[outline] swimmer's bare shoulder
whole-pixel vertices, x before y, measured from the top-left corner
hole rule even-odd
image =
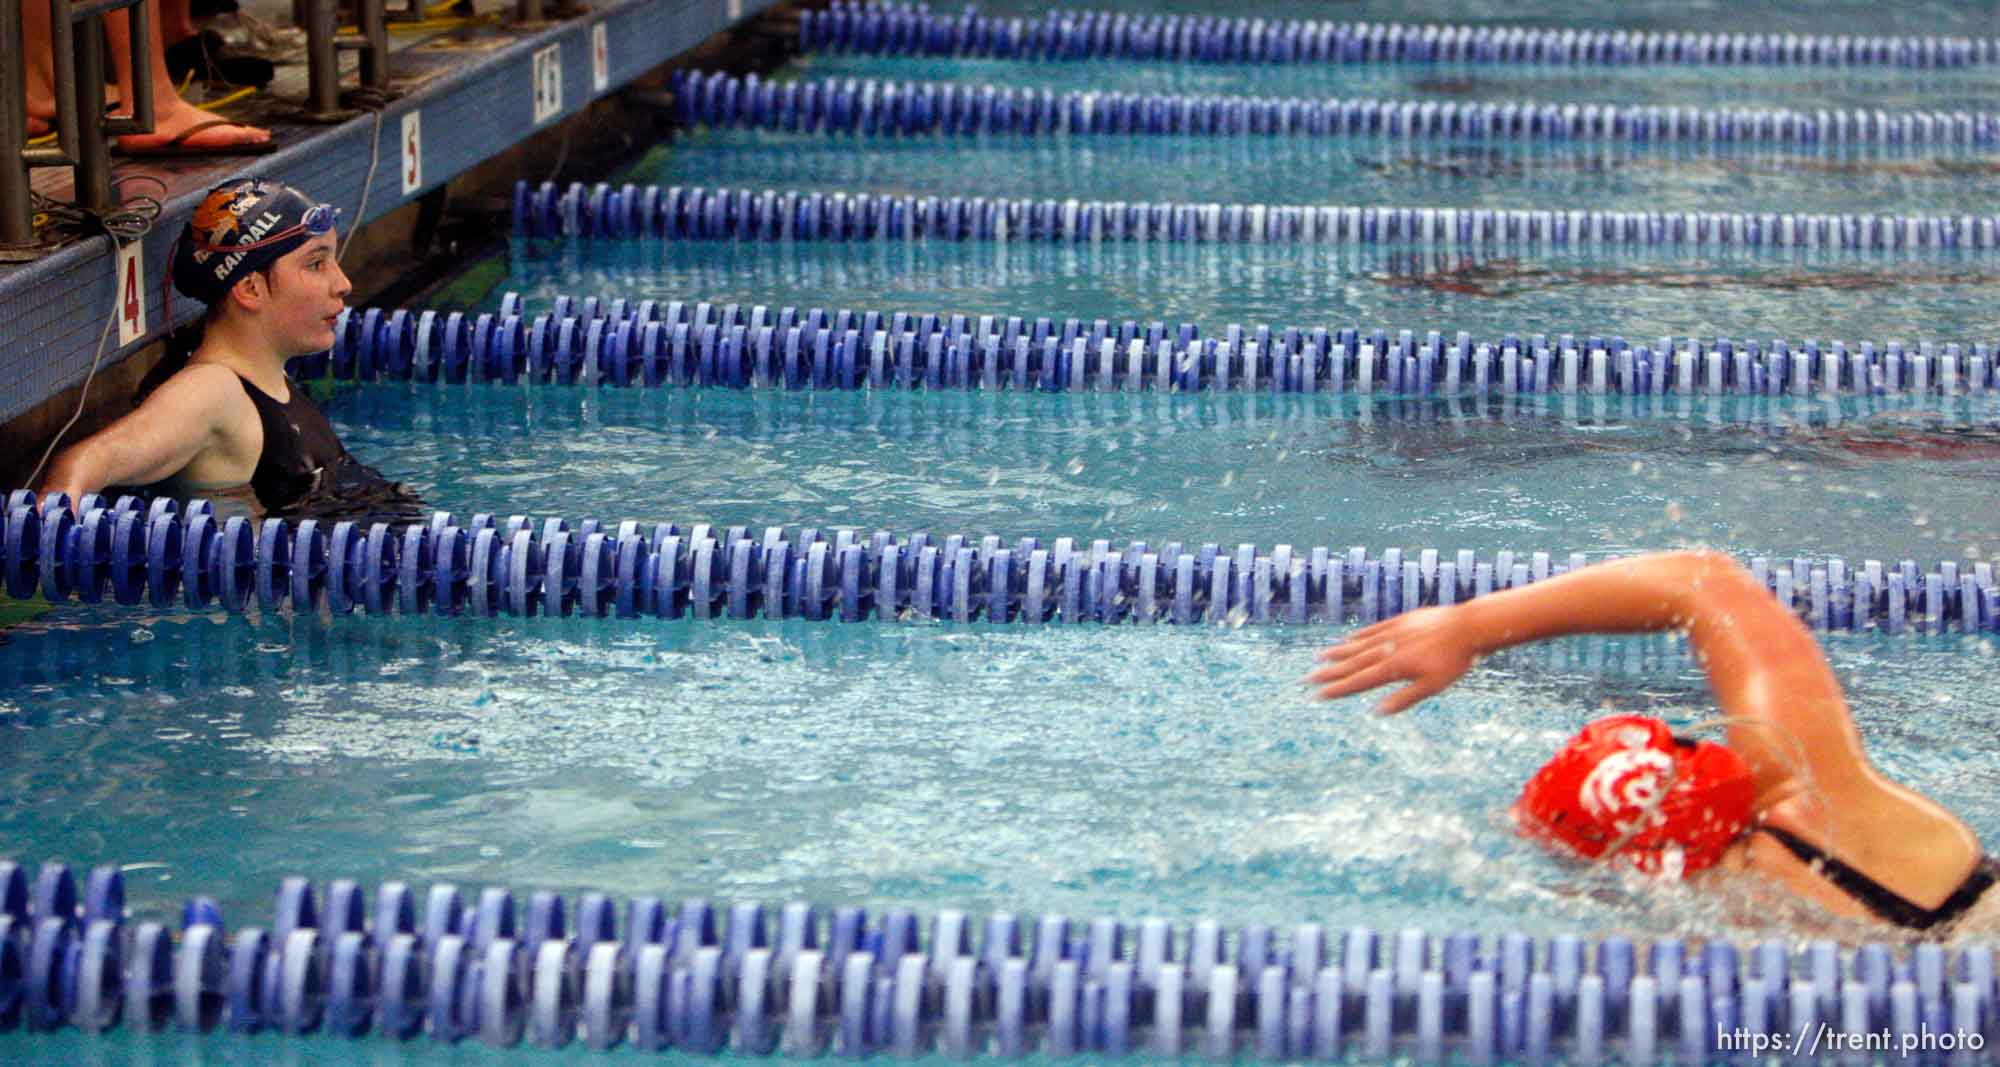
[[[262,451],[262,428],[256,409],[232,370],[217,363],[196,361],[167,379],[137,409],[59,455],[45,480],[45,487],[70,493],[72,500],[112,485],[143,485],[175,477],[188,484],[207,486],[240,485],[250,480]]]
[[[1396,713],[1446,688],[1485,655],[1509,646],[1565,635],[1675,630],[1686,633],[1729,725],[1728,745],[1751,766],[1757,787],[1756,811],[1765,824],[1786,829],[1921,907],[1937,907],[1963,882],[1980,859],[1979,841],[1968,827],[1937,803],[1885,777],[1869,760],[1839,684],[1812,634],[1739,564],[1720,552],[1695,551],[1653,554],[1610,561],[1449,608],[1426,608],[1374,624],[1320,655],[1325,664],[1307,676],[1325,698],[1342,697],[1399,681],[1411,683],[1380,702],[1380,711]],[[1735,859],[1846,916],[1863,910],[1776,842],[1754,834],[1737,848]]]
[[[170,383],[186,378],[189,396],[183,403],[200,404],[203,418],[210,422],[207,446],[184,464],[177,473],[184,482],[202,486],[240,485],[249,482],[263,451],[263,424],[237,373],[225,365],[196,360],[171,379]]]

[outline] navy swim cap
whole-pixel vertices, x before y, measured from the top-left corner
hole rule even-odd
[[[218,303],[243,276],[266,267],[313,238],[330,231],[339,219],[340,211],[324,203],[317,203],[298,190],[279,183],[248,179],[233,181],[212,189],[192,216],[176,243],[170,269],[173,285],[184,295],[208,305]]]

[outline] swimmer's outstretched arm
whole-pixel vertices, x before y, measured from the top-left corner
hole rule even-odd
[[[1729,722],[1728,743],[1754,768],[1761,796],[1768,796],[1807,770],[1818,788],[1835,793],[1879,787],[1884,782],[1868,762],[1838,682],[1811,633],[1734,560],[1719,552],[1690,551],[1653,554],[1607,561],[1548,580],[1448,607],[1421,609],[1368,626],[1319,654],[1322,665],[1307,676],[1323,700],[1343,697],[1400,681],[1410,683],[1380,701],[1379,712],[1398,713],[1450,686],[1484,655],[1519,644],[1579,633],[1685,632]]]
[[[1742,567],[1719,552],[1674,552],[1612,560],[1548,580],[1447,608],[1422,609],[1365,628],[1319,655],[1324,664],[1308,676],[1323,699],[1345,696],[1399,681],[1410,683],[1379,703],[1382,713],[1397,713],[1449,686],[1485,654],[1517,644],[1570,634],[1675,631],[1686,633],[1728,723],[1727,744],[1752,767],[1760,817],[1782,826],[1925,907],[1936,906],[1963,883],[1982,853],[1975,833],[1936,802],[1888,779],[1869,763],[1838,682],[1810,632]],[[1783,879],[1800,893],[1850,915],[1860,906],[1829,886],[1781,845],[1753,835],[1746,861]]]
[[[146,485],[176,474],[204,450],[218,442],[222,431],[222,406],[215,401],[216,395],[242,395],[232,372],[218,366],[196,366],[170,377],[137,409],[101,431],[57,454],[37,490],[67,492],[73,503],[110,485]]]

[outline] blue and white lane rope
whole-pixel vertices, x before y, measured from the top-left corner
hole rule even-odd
[[[1517,334],[1480,338],[1461,332],[1229,324],[1209,337],[1196,324],[872,311],[673,301],[556,297],[549,312],[529,316],[519,295],[508,293],[496,313],[354,307],[341,313],[331,351],[294,362],[301,377],[367,381],[550,383],[644,388],[707,387],[807,390],[944,390],[1037,392],[1212,391],[1458,396],[1622,395],[1633,396],[1986,396],[2000,389],[2000,345],[1988,343],[1700,338],[1661,337],[1635,344],[1620,336]]]
[[[1893,252],[1909,258],[2000,247],[2000,214],[1910,215],[1423,208],[1346,205],[1174,203],[910,195],[572,183],[567,189],[517,182],[511,209],[515,236],[548,239],[636,239],[831,242],[959,241],[1253,243],[1341,245],[1412,244],[1443,248],[1536,247],[1611,252],[1644,248],[1721,251],[1734,248]]]
[[[1990,944],[1843,947],[1832,941],[1687,944],[1676,938],[1499,935],[1251,923],[1088,920],[940,909],[925,924],[912,910],[763,904],[632,898],[483,889],[471,901],[457,886],[383,882],[371,901],[358,880],[282,880],[269,926],[230,929],[212,897],[187,900],[179,927],[127,917],[123,879],[114,865],[93,868],[81,888],[65,865],[0,862],[0,1016],[34,1030],[311,1034],[512,1048],[520,1045],[813,1057],[1196,1055],[1213,1060],[1408,1062],[1424,1064],[1762,1063],[1774,1047],[1793,1062],[1840,1061],[1833,1039],[1886,1041],[1912,1062],[1990,1063],[1997,988]]]
[[[1366,623],[1425,606],[1453,604],[1555,576],[1586,565],[1584,554],[1457,552],[1239,546],[1077,540],[951,535],[674,524],[476,515],[462,526],[447,512],[415,524],[219,519],[209,503],[86,497],[73,508],[65,494],[9,496],[0,560],[7,597],[99,603],[242,613],[250,610],[450,616],[571,616],[678,619],[927,620],[1025,625],[1060,623],[1219,625]],[[1850,565],[1839,558],[1756,559],[1748,566],[1768,590],[1816,631],[2000,633],[2000,588],[1987,561]]]
[[[825,9],[800,12],[800,47],[807,52],[1057,60],[1116,59],[1191,63],[1294,64],[1442,63],[1625,66],[1733,66],[1959,68],[2000,63],[2000,38],[1927,35],[1764,34],[1454,25],[1416,25],[1149,14],[1055,9],[1035,19],[984,15],[969,7],[956,14],[932,13],[926,5],[857,4],[839,0]]]
[[[1992,112],[1891,112],[1863,109],[1712,109],[1634,105],[1255,97],[1053,90],[944,82],[905,82],[836,78],[773,82],[751,75],[678,71],[671,78],[679,115],[686,124],[829,134],[1053,137],[1091,135],[1159,135],[1456,139],[1537,143],[1604,142],[1675,145],[1706,144],[1989,146],[2000,142],[2000,116]]]

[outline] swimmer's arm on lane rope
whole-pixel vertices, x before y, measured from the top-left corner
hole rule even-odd
[[[1411,683],[1381,700],[1379,711],[1394,714],[1447,688],[1483,656],[1515,645],[1581,633],[1686,632],[1729,725],[1728,744],[1750,763],[1764,797],[1808,769],[1817,789],[1836,794],[1882,784],[1867,759],[1837,680],[1810,632],[1733,559],[1721,553],[1695,551],[1652,554],[1608,561],[1541,582],[1444,608],[1423,609],[1368,626],[1319,654],[1323,664],[1307,676],[1322,699],[1343,697],[1403,680]]]
[[[224,405],[217,400],[229,390],[249,404],[232,372],[217,365],[182,370],[156,389],[141,406],[98,433],[62,451],[53,461],[39,489],[66,492],[72,501],[109,486],[150,484],[177,473],[221,438]]]

